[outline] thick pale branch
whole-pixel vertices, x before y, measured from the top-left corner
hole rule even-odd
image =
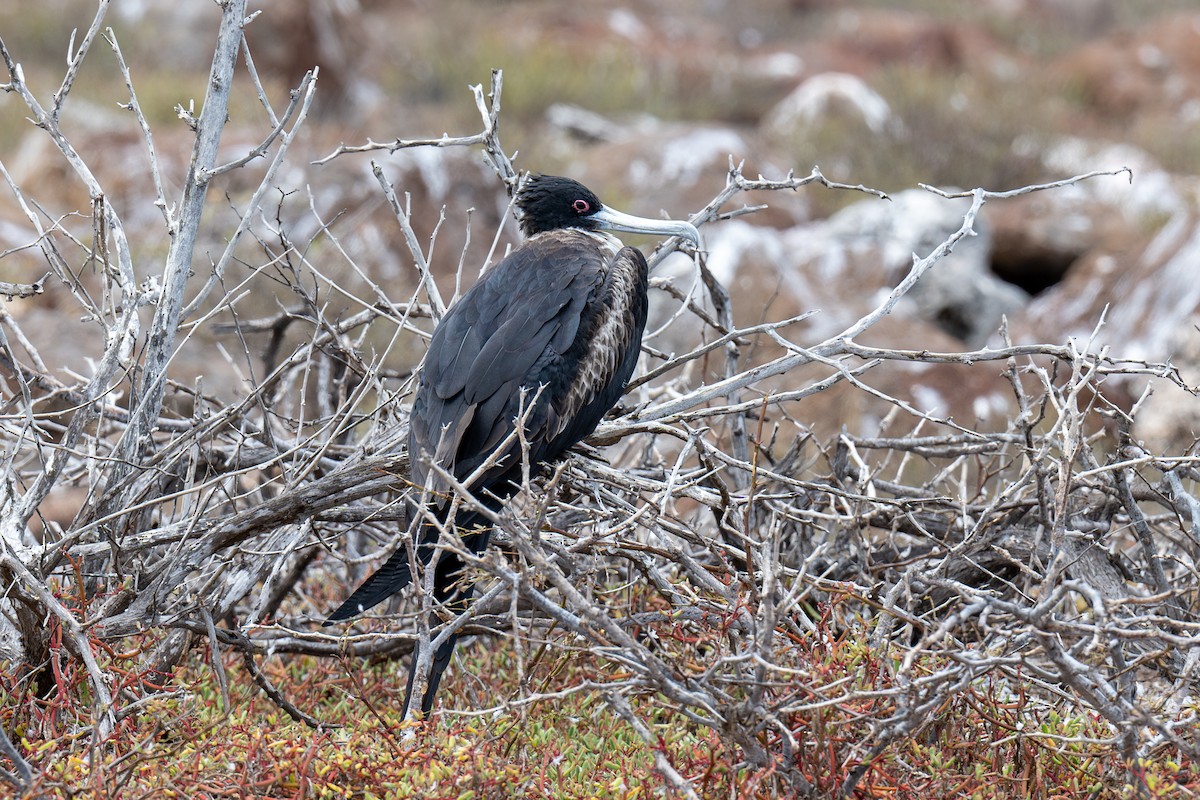
[[[203,107],[197,122],[195,145],[178,208],[179,224],[168,251],[162,280],[163,290],[148,335],[148,342],[131,425],[122,442],[122,457],[130,464],[136,463],[149,443],[150,432],[161,408],[167,375],[167,367],[174,352],[181,312],[184,306],[187,281],[192,269],[194,252],[209,184],[206,176],[215,164],[222,133],[226,123],[234,70],[242,39],[246,5],[245,0],[227,0],[224,5]]]

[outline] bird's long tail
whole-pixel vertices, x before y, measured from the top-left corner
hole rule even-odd
[[[331,614],[322,625],[327,626],[365,612],[400,591],[413,581],[408,548],[401,546]],[[449,507],[441,507],[434,511],[438,524],[430,522],[422,525],[417,536],[415,557],[418,563],[425,567],[431,562],[439,536],[439,525],[444,525],[449,511]],[[456,579],[462,565],[461,559],[451,551],[446,551],[439,559],[434,581],[435,595],[449,587]],[[485,535],[478,545],[479,536],[469,529],[482,523],[482,515],[470,512],[459,513],[455,521],[456,526],[463,530],[464,545],[475,553],[482,552],[489,538]],[[410,517],[420,511],[410,507]],[[437,598],[443,602],[449,595]]]
[[[436,565],[433,584],[435,601],[447,609],[456,617],[466,611],[470,604],[474,586],[463,580],[462,571],[464,564],[461,558],[453,552],[444,552]],[[429,669],[428,679],[421,705],[422,715],[429,716],[443,674],[448,667],[459,637],[457,632],[450,635],[446,641],[435,650]],[[465,549],[477,554],[486,549],[491,533],[491,527],[477,527],[461,535]],[[414,684],[419,662],[419,651],[414,648],[402,711],[402,718],[407,715],[412,699]],[[435,610],[429,614],[429,627],[434,630],[441,621]]]
[[[434,599],[456,617],[467,610],[471,602],[474,586],[461,579],[462,561],[457,555],[446,552],[438,562],[434,578]],[[435,650],[429,666],[428,678],[421,705],[422,715],[429,716],[443,675],[448,667],[460,635],[455,631]],[[481,552],[486,548],[491,532],[491,528],[478,528],[463,535],[464,546],[476,553]],[[420,659],[419,649],[414,649],[409,671],[401,717],[406,717],[413,698],[414,685]],[[436,612],[431,612],[429,618],[430,628],[435,630],[441,619]]]
[[[400,591],[413,580],[408,549],[402,546],[324,621],[326,626],[361,613]],[[456,615],[463,613],[469,605],[474,586],[462,581],[463,559],[451,549],[441,552],[434,569],[433,584],[434,600]],[[429,715],[443,674],[448,666],[460,635],[454,633],[435,652],[430,667],[426,690],[422,700],[422,713]],[[484,526],[483,514],[467,512],[459,514],[455,521],[462,534],[463,547],[476,555],[486,549],[492,528]],[[427,567],[432,560],[439,534],[439,526],[429,523],[422,525],[418,536],[415,556],[419,564]],[[419,655],[414,650],[402,713],[406,715],[411,702]],[[437,509],[436,516],[439,522],[445,524],[447,509]],[[441,620],[435,612],[430,614],[430,627],[436,626]]]

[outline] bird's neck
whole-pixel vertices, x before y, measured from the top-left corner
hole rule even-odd
[[[624,245],[617,237],[606,231],[590,230],[579,228],[567,228],[548,232],[548,234],[568,235],[578,235],[596,242],[604,250],[605,260],[611,260]]]
[[[580,232],[589,237],[599,242],[604,249],[608,251],[607,255],[611,259],[624,245],[616,236],[606,231],[595,231],[581,230]]]
[[[590,230],[579,228],[559,228],[540,232],[526,239],[526,244],[533,244],[539,240],[549,240],[570,241],[572,237],[582,237],[598,244],[603,251],[606,261],[611,260],[624,246],[620,239],[606,231]]]

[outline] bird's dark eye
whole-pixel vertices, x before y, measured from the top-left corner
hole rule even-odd
[[[591,206],[589,202],[583,199],[576,199],[572,205],[574,211],[579,214],[586,214],[591,210]]]

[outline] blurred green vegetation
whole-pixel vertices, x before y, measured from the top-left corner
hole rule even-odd
[[[1158,16],[1176,12],[1197,10],[1196,0],[1112,0],[1108,2],[1089,2],[1085,0],[1060,0],[1056,3],[1045,3],[1057,12],[1032,18],[1027,14],[1014,14],[1001,3],[967,2],[960,0],[856,0],[854,6],[860,8],[900,10],[925,14],[936,19],[977,24],[1004,42],[1031,56],[1050,57],[1060,55],[1112,29],[1137,27]],[[1036,11],[1037,3],[1023,3],[1026,11]]]
[[[545,110],[554,103],[569,103],[621,119],[647,113],[662,118],[754,126],[787,91],[787,85],[751,77],[729,65],[756,52],[730,39],[730,52],[697,59],[669,37],[642,44],[609,31],[607,15],[584,18],[561,7],[533,3],[444,0],[434,8],[365,4],[372,43],[388,45],[357,62],[365,79],[375,82],[388,102],[367,133],[375,137],[473,131],[478,122],[465,87],[486,82],[492,68],[505,70],[504,123],[508,146],[528,151],[538,145]],[[795,131],[783,154],[798,168],[819,162],[831,177],[896,190],[919,182],[999,189],[1048,178],[1035,158],[1042,143],[1058,134],[1082,134],[1137,144],[1175,172],[1200,172],[1200,138],[1195,127],[1151,117],[1124,120],[1104,118],[1082,85],[1026,64],[1005,78],[980,68],[969,71],[895,61],[864,77],[902,121],[903,133],[882,138],[837,115]],[[1195,0],[1129,0],[1084,7],[1050,20],[999,11],[993,6],[942,0],[863,0],[800,12],[768,4],[747,4],[744,17],[775,50],[791,48],[803,59],[806,47],[828,41],[836,15],[852,9],[881,9],[976,25],[1025,58],[1050,59],[1118,27],[1140,25],[1162,14],[1196,8]],[[207,62],[199,63],[204,47],[163,49],[157,21],[139,21],[110,12],[105,23],[113,26],[130,65],[143,109],[152,126],[177,124],[174,105],[202,98]],[[96,7],[82,0],[54,0],[37,4],[6,4],[0,11],[0,30],[44,102],[59,84],[72,31],[82,36]],[[74,95],[112,110],[128,99],[110,50],[101,42],[80,74]],[[29,127],[20,113],[0,113],[0,146],[8,150]],[[252,90],[235,91],[232,118],[263,119]],[[270,90],[283,91],[297,78],[265,72]],[[15,109],[16,100],[4,97],[0,111]],[[358,132],[343,129],[341,138],[352,139]],[[728,19],[739,12],[723,7]]]
[[[1005,190],[1049,179],[1039,156],[1044,144],[1061,128],[1065,103],[1059,99],[1040,104],[1028,104],[1025,94],[972,75],[950,73],[940,70],[897,65],[884,69],[872,82],[872,88],[887,100],[897,124],[881,131],[870,131],[857,113],[830,113],[809,124],[802,124],[793,130],[786,144],[794,164],[817,162],[830,179],[863,184],[892,193],[924,183],[946,188],[971,188],[979,186],[992,190]],[[818,211],[831,212],[861,199],[849,193],[815,193]]]
[[[193,106],[198,114],[204,96],[211,52],[206,49],[215,33],[216,12],[211,13],[214,25],[193,49],[165,48],[159,21],[129,19],[109,9],[99,33],[74,82],[62,123],[68,133],[85,116],[103,126],[98,114],[126,115],[120,106],[129,102],[128,90],[121,75],[116,55],[102,36],[111,28],[129,69],[142,112],[156,134],[180,124],[175,105]],[[21,65],[26,83],[43,106],[49,106],[64,77],[72,43],[76,48],[95,17],[96,4],[80,0],[55,0],[51,2],[0,4],[0,33],[14,59]],[[7,155],[32,128],[17,97],[0,93],[0,152]],[[246,73],[240,70],[236,78],[246,86],[236,88],[231,97],[231,122],[246,115],[257,123],[265,118]]]
[[[590,38],[585,31],[522,31],[519,26],[497,25],[505,4],[494,7],[495,16],[480,14],[478,3],[450,0],[439,5],[438,24],[409,39],[410,47],[400,61],[379,78],[389,97],[405,97],[418,104],[458,105],[449,118],[466,126],[474,122],[469,109],[461,109],[462,92],[469,84],[485,83],[492,69],[505,71],[504,123],[530,127],[540,123],[548,106],[558,103],[574,104],[602,114],[624,117],[646,113],[662,119],[753,121],[776,99],[732,76],[704,73],[666,51],[640,47],[627,39],[609,35]]]

